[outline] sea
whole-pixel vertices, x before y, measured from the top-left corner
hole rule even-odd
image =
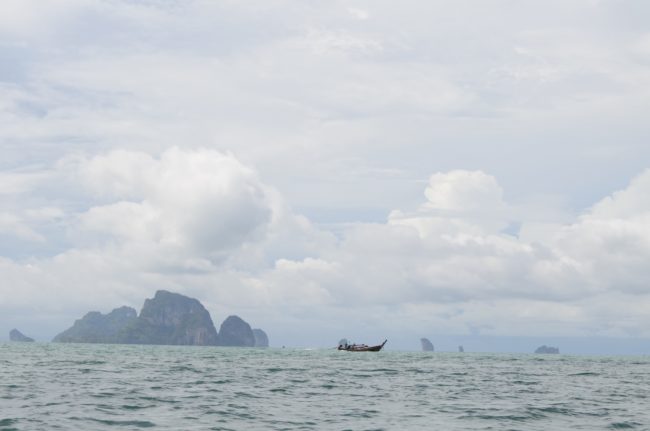
[[[136,430],[144,428],[171,430],[616,430],[650,430],[650,356],[600,357],[557,355],[405,352],[385,350],[379,353],[338,351],[334,349],[250,349],[209,347],[30,343],[0,343],[0,430]]]

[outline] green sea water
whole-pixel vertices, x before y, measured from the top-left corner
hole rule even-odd
[[[73,344],[6,344],[0,344],[0,430],[134,430],[144,428],[175,430],[605,430],[617,429],[650,430],[650,357],[600,357],[404,352],[354,353],[331,350],[316,350]]]

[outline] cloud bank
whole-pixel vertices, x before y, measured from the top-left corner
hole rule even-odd
[[[570,223],[545,227],[545,236],[530,240],[517,234],[531,229],[525,219],[518,220],[519,232],[504,231],[519,213],[504,198],[504,193],[496,178],[482,171],[457,170],[432,174],[423,192],[422,204],[414,211],[393,210],[383,223],[356,223],[333,235],[291,210],[279,192],[261,181],[258,174],[231,155],[208,149],[186,150],[171,148],[154,157],[138,151],[118,150],[88,158],[72,157],[54,164],[31,189],[18,188],[14,194],[38,195],[40,187],[52,187],[52,181],[78,185],[74,193],[93,203],[85,208],[22,208],[23,219],[15,215],[6,225],[13,236],[23,242],[43,241],[54,225],[66,231],[62,249],[48,256],[15,259],[4,257],[0,262],[2,277],[2,315],[15,318],[22,313],[60,322],[90,308],[115,306],[126,303],[135,305],[159,287],[199,296],[216,311],[243,310],[272,326],[290,325],[292,320],[313,319],[307,326],[330,319],[345,323],[347,314],[368,316],[363,320],[382,327],[433,327],[446,333],[482,333],[496,335],[540,335],[561,333],[575,335],[648,336],[647,316],[650,243],[647,227],[650,220],[650,170],[640,174],[625,188],[600,200]],[[17,174],[16,185],[30,182]],[[383,317],[387,312],[394,317],[388,322]]]

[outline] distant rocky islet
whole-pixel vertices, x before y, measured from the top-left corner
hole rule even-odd
[[[253,330],[244,320],[237,316],[229,316],[222,324],[218,333],[209,313],[197,299],[164,290],[158,290],[154,297],[146,300],[139,315],[134,308],[123,306],[105,314],[94,311],[75,321],[72,327],[54,337],[53,342],[74,343],[141,344],[212,346],[268,347],[268,337],[262,329]]]
[[[16,329],[12,329],[9,333],[9,335],[10,341],[15,342],[34,342],[34,339],[23,334],[23,333]]]
[[[559,354],[560,352],[558,347],[555,347],[543,345],[536,349],[534,353],[537,354]]]
[[[428,338],[422,338],[420,339],[422,351],[434,352],[434,346]]]
[[[254,329],[252,329],[254,337],[255,337],[255,347],[269,347],[269,341],[268,336],[264,330],[257,328]]]

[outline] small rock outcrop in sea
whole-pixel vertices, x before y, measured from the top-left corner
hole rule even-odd
[[[231,315],[224,320],[219,330],[218,345],[223,346],[251,347],[255,346],[255,336],[249,324],[239,317],[234,315]]]
[[[54,337],[53,342],[90,343],[117,343],[119,339],[118,335],[125,328],[137,319],[136,309],[124,306],[113,310],[109,313],[105,315],[96,311],[89,312],[82,318],[74,322],[73,326]]]
[[[34,339],[28,337],[16,329],[12,329],[9,333],[9,337],[10,341],[17,342],[34,342]]]
[[[218,339],[217,332],[209,313],[197,299],[159,289],[153,298],[146,299],[139,316],[128,325],[121,330],[117,337],[117,342],[129,344],[197,345],[216,345]]]
[[[463,353],[464,351],[464,347],[461,345],[458,346],[458,351],[459,353]]]
[[[536,349],[534,353],[539,354],[560,354],[559,349],[560,348],[543,345]]]
[[[421,341],[422,351],[434,352],[434,346],[429,339],[425,338],[421,338],[420,341]]]
[[[252,330],[254,337],[255,342],[254,347],[260,347],[264,348],[269,347],[269,342],[267,334],[261,329],[256,328],[258,329],[252,329]]]

